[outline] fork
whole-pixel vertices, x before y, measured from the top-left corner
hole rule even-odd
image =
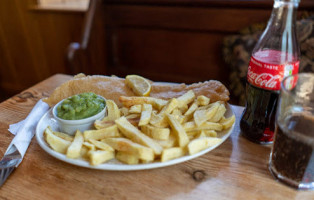
[[[15,146],[16,145],[11,145],[8,149],[4,155],[4,156],[0,162],[0,187],[1,187],[8,177],[21,162],[22,161],[22,157],[21,155]]]

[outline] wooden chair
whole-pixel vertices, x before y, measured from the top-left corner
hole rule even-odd
[[[67,50],[66,59],[69,73],[74,75],[79,73],[94,74],[106,74],[106,50],[105,46],[106,42],[105,30],[104,17],[104,1],[100,0],[90,0],[89,8],[85,16],[81,40],[80,42],[74,42],[70,44]]]

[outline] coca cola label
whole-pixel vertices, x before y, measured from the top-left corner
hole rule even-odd
[[[279,65],[266,63],[256,60],[253,56],[251,58],[248,69],[247,78],[248,82],[253,85],[260,88],[274,91],[276,90],[280,90],[281,84],[280,84],[284,77],[290,75],[297,74],[299,69],[299,61],[295,62],[296,63],[283,64]]]

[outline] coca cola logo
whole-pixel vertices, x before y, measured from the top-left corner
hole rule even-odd
[[[249,83],[257,87],[265,89],[274,90],[272,91],[280,90],[280,83],[282,80],[284,76],[298,73],[299,64],[299,60],[293,63],[277,64],[271,64],[264,62],[259,61],[255,59],[252,57],[248,68],[247,79]]]
[[[270,74],[266,73],[265,73],[258,75],[254,82],[261,87],[265,86],[263,87],[274,89],[276,87],[277,83],[281,81],[282,77],[280,75],[276,75],[274,76]]]
[[[251,70],[251,66],[249,66],[248,71],[248,77],[250,80],[250,82],[252,82],[256,85],[263,88],[275,89],[277,86],[278,82],[280,82],[282,78],[282,76],[278,74],[277,75],[273,75],[269,73],[264,73],[258,74],[260,73],[255,73]]]

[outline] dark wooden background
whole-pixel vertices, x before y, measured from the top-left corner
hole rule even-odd
[[[66,48],[71,42],[79,40],[84,16],[84,12],[74,12],[35,10],[30,7],[35,4],[35,0],[5,0],[0,2],[0,90],[1,95],[6,97],[13,95],[22,90],[56,73],[66,73],[65,58]]]
[[[113,74],[121,76],[132,73],[140,74],[153,80],[183,82],[189,83],[211,79],[217,79],[228,85],[228,67],[224,64],[221,52],[222,39],[253,23],[260,22],[266,22],[270,14],[273,1],[269,0],[221,0],[103,0],[91,0],[99,3],[92,12],[86,14],[82,11],[52,10],[36,9],[36,0],[2,0],[0,4],[0,93],[1,99],[6,98],[56,73],[72,73],[83,72],[89,74]],[[299,10],[313,11],[314,2],[310,0],[303,0]]]

